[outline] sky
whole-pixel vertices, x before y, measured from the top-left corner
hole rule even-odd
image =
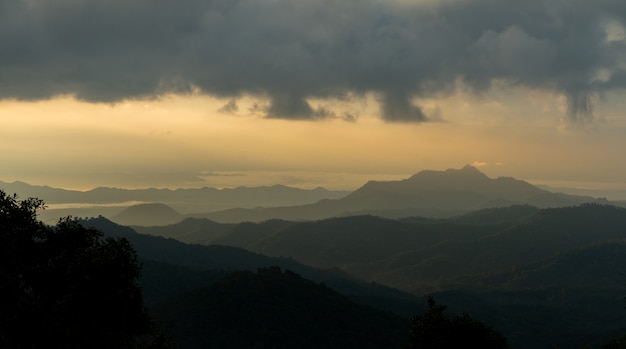
[[[400,180],[424,169],[440,170],[472,164],[491,177],[507,176],[527,180],[532,183],[598,189],[626,189],[626,1],[615,0],[176,0],[0,0],[0,179],[81,190],[102,186],[133,188],[227,187],[282,184],[305,188],[354,190],[369,180]]]

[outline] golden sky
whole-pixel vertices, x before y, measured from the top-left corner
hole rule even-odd
[[[226,187],[283,184],[307,188],[322,186],[331,189],[354,190],[368,180],[402,179],[421,170],[459,168],[466,164],[473,164],[490,177],[509,176],[547,184],[594,188],[626,188],[626,117],[620,105],[619,94],[607,98],[592,124],[574,124],[567,122],[562,97],[536,91],[511,89],[504,94],[501,89],[486,96],[475,96],[459,93],[445,99],[420,101],[426,113],[438,117],[439,121],[424,123],[388,123],[377,117],[379,104],[375,95],[349,102],[326,100],[312,100],[310,104],[331,106],[336,110],[348,110],[358,117],[353,121],[336,118],[321,120],[268,119],[251,110],[253,105],[267,103],[262,99],[250,97],[240,98],[237,112],[217,111],[229,101],[203,95],[168,95],[148,100],[127,100],[111,104],[82,102],[69,97],[31,102],[8,100],[0,102],[0,161],[2,165],[0,180],[24,182],[76,189],[86,189],[102,186],[138,188],[153,187],[194,187],[205,186]]]
[[[135,188],[156,187],[226,187],[283,184],[306,188],[355,189],[369,180],[405,178],[424,169],[440,170],[473,164],[490,177],[507,176],[558,186],[626,189],[626,1],[602,1],[384,0],[300,1],[290,0],[176,1],[18,0],[0,4],[0,179],[76,189],[110,186]]]

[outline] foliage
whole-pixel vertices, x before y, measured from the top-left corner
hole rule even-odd
[[[144,290],[144,301],[150,306],[169,297],[179,296],[196,288],[206,287],[210,282],[225,275],[227,271],[240,270],[256,271],[259,267],[278,266],[283,269],[291,270],[305,278],[324,284],[358,302],[382,309],[386,309],[408,317],[415,313],[416,296],[377,284],[360,281],[336,269],[322,269],[310,267],[288,258],[272,257],[229,246],[212,245],[208,246],[184,244],[176,240],[136,233],[137,227],[132,228],[118,225],[102,217],[82,221],[83,225],[101,230],[106,236],[127,238],[136,250],[143,264],[143,272],[140,281]],[[282,224],[280,221],[269,221],[261,225],[276,226]],[[174,231],[183,226],[172,226]],[[184,269],[172,268],[172,266],[185,267]]]
[[[621,338],[615,339],[606,344],[601,347],[601,349],[622,349],[626,348],[626,336],[622,336]]]
[[[473,319],[466,313],[459,315],[449,316],[444,314],[445,306],[436,304],[434,297],[429,297],[428,302],[429,308],[424,315],[412,318],[410,337],[405,349],[439,349],[470,347],[476,347],[488,349],[498,349],[509,348],[505,337],[491,328],[491,327],[479,321]]]
[[[141,272],[136,254],[128,240],[121,238],[102,238],[102,232],[84,227],[69,217],[59,221],[56,226],[48,226],[37,220],[37,210],[44,208],[43,201],[36,199],[18,200],[16,195],[10,196],[0,190],[0,295],[0,348],[36,348],[45,347],[68,348],[125,348],[165,344],[165,337],[151,320],[143,303],[141,288],[136,284]]]
[[[599,346],[622,334],[626,323],[622,307],[623,289],[618,277],[625,260],[626,209],[602,205],[591,205],[553,209],[537,209],[523,206],[485,210],[460,218],[433,220],[410,219],[394,221],[369,216],[337,218],[314,222],[247,223],[221,227],[221,234],[215,234],[214,222],[206,229],[207,243],[230,242],[236,241],[246,248],[269,255],[284,256],[307,261],[317,260],[320,265],[335,266],[363,278],[407,289],[432,291],[454,289],[458,292],[436,295],[437,299],[455,309],[466,309],[475,317],[497,326],[515,348]],[[243,268],[243,254],[216,265],[217,246],[181,246],[173,248],[175,241],[162,239],[163,245],[153,239],[146,241],[144,251],[136,238],[124,233],[133,243],[139,254],[170,263],[197,267],[230,270]],[[269,264],[266,256],[263,265],[278,264],[331,287],[356,299],[351,293],[327,280],[312,278],[310,273],[275,259]],[[168,227],[182,236],[186,233],[184,224]],[[367,258],[377,253],[384,254],[385,258]],[[398,314],[420,314],[412,309]],[[201,258],[214,259],[209,263],[199,263]],[[200,231],[194,229],[187,232],[196,234]],[[248,263],[247,270],[255,264]],[[98,227],[107,233],[104,226]],[[210,240],[219,235],[219,240]]]
[[[210,286],[190,293],[164,306],[155,313],[170,325],[172,335],[185,348],[364,348],[397,348],[402,346],[408,330],[407,319],[354,302],[325,286],[303,278],[293,272],[275,267],[259,269],[256,273],[248,271],[234,272],[215,282]]]

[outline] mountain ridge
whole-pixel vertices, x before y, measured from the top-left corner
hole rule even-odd
[[[411,216],[419,216],[439,218],[455,216],[479,209],[517,205],[529,205],[541,208],[571,206],[589,202],[600,203],[611,203],[605,199],[556,193],[536,187],[525,181],[509,177],[490,178],[474,166],[467,165],[459,169],[433,170],[420,171],[405,179],[394,181],[369,181],[353,192],[329,191],[321,187],[307,190],[280,185],[218,189],[209,187],[194,189],[158,189],[154,188],[133,190],[99,187],[87,192],[70,191],[41,186],[30,186],[22,182],[17,182],[21,196],[30,196],[38,190],[44,190],[41,198],[49,204],[49,209],[41,213],[42,219],[55,220],[62,216],[95,216],[102,214],[108,217],[124,216],[121,211],[136,204],[157,203],[166,205],[178,212],[182,212],[181,217],[170,216],[171,220],[165,222],[157,210],[152,214],[158,222],[151,222],[145,217],[133,220],[128,217],[118,222],[128,225],[157,225],[174,223],[187,217],[205,218],[224,223],[236,223],[244,221],[260,222],[268,219],[303,220],[314,220],[340,216],[371,214],[394,219]],[[95,206],[56,209],[56,203],[77,202],[81,198]],[[52,194],[57,195],[57,201],[49,199]],[[623,207],[626,203],[616,202],[615,204]],[[8,185],[0,181],[0,187]]]
[[[193,228],[197,239],[204,233],[207,238],[206,244],[231,244],[267,256],[280,256],[321,268],[335,267],[359,279],[393,287],[416,294],[434,294],[452,309],[467,310],[501,329],[520,348],[551,347],[577,347],[580,343],[597,344],[618,336],[623,328],[623,278],[620,274],[626,249],[626,209],[607,205],[587,204],[571,207],[542,209],[526,206],[486,209],[461,217],[445,219],[409,218],[398,221],[372,216],[338,217],[309,222],[268,221],[216,227],[215,222],[191,219],[184,224]],[[162,229],[184,234],[181,224]],[[150,234],[155,228],[144,228],[137,231]],[[206,230],[196,228],[204,225]]]
[[[306,264],[322,268],[337,267],[364,280],[383,283],[409,292],[437,290],[439,285],[451,285],[464,278],[504,270],[516,264],[532,263],[566,250],[604,241],[626,238],[626,208],[596,204],[587,204],[579,206],[540,209],[529,206],[512,206],[507,208],[487,209],[456,218],[440,219],[416,218],[397,220],[373,216],[337,217],[314,221],[299,222],[272,220],[259,223],[220,224],[209,220],[190,218],[182,223],[165,227],[137,227],[138,231],[147,234],[185,238],[190,243],[225,245],[234,246],[269,256],[286,256]],[[434,270],[444,271],[448,276],[447,280],[442,279]]]
[[[251,221],[258,222],[269,219],[306,220],[314,220],[340,216],[376,213],[382,217],[398,218],[398,212],[403,212],[405,216],[420,215],[435,217],[449,217],[485,208],[500,207],[515,205],[529,205],[541,208],[572,206],[590,202],[597,203],[610,203],[606,199],[555,193],[538,188],[527,182],[510,177],[490,178],[473,166],[467,165],[460,169],[448,169],[443,171],[423,170],[406,179],[395,181],[370,181],[343,198],[320,201],[313,204],[285,207],[260,208],[250,209],[239,208],[191,215],[226,223],[235,223],[243,221]]]
[[[259,268],[277,266],[281,268],[291,270],[311,280],[324,283],[330,287],[347,296],[362,303],[404,314],[415,305],[415,296],[409,293],[378,284],[363,281],[355,278],[335,268],[317,268],[303,264],[291,258],[277,257],[271,257],[234,246],[187,244],[175,239],[141,233],[131,227],[120,225],[103,217],[98,217],[79,221],[85,226],[103,231],[105,237],[126,238],[131,242],[140,260],[149,261],[151,266],[157,263],[188,268],[200,271],[216,271],[227,272],[241,270],[255,271]],[[176,289],[176,285],[171,284],[169,288]]]
[[[126,225],[160,226],[175,223],[180,221],[185,217],[171,207],[161,203],[144,203],[142,204],[132,205],[111,218],[114,221],[119,224]]]
[[[99,187],[86,191],[70,190],[37,185],[31,185],[24,182],[16,181],[11,183],[0,181],[0,188],[9,193],[15,193],[22,198],[35,197],[42,199],[47,204],[47,209],[38,213],[41,220],[52,223],[62,217],[70,215],[77,217],[94,217],[100,215],[112,217],[118,214],[124,209],[136,204],[157,203],[164,204],[179,212],[187,214],[195,212],[208,212],[228,209],[235,207],[263,207],[307,204],[317,202],[326,198],[341,198],[350,192],[329,190],[319,187],[312,189],[303,189],[279,184],[268,186],[225,188],[219,189],[210,187],[194,188],[164,189],[151,188],[143,189],[128,189],[105,187]],[[124,224],[133,223],[124,220]]]

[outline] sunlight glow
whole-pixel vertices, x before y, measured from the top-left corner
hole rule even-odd
[[[611,133],[600,125],[594,129],[560,129],[559,97],[529,90],[515,94],[497,92],[481,98],[461,93],[437,99],[414,101],[428,113],[440,115],[441,121],[412,124],[383,122],[377,115],[379,108],[375,94],[344,100],[309,100],[313,108],[323,107],[333,111],[335,116],[324,120],[298,121],[264,118],[260,111],[268,102],[252,95],[230,100],[198,95],[167,95],[153,100],[129,100],[114,104],[97,104],[78,101],[68,96],[40,102],[0,101],[0,140],[2,168],[0,180],[20,180],[69,188],[84,189],[102,185],[129,187],[180,187],[258,185],[277,184],[280,179],[302,187],[326,186],[335,189],[354,189],[370,179],[405,178],[423,169],[458,168],[466,164],[479,164],[488,175],[554,179],[566,175],[562,180],[585,181],[567,174],[576,172],[584,176],[603,167],[607,157],[615,159],[613,170],[624,166],[623,144],[618,132]],[[604,171],[604,180],[614,181],[619,171]],[[235,176],[205,175],[230,172],[239,174]],[[352,115],[349,121],[341,115]],[[229,104],[237,108],[224,109]]]

